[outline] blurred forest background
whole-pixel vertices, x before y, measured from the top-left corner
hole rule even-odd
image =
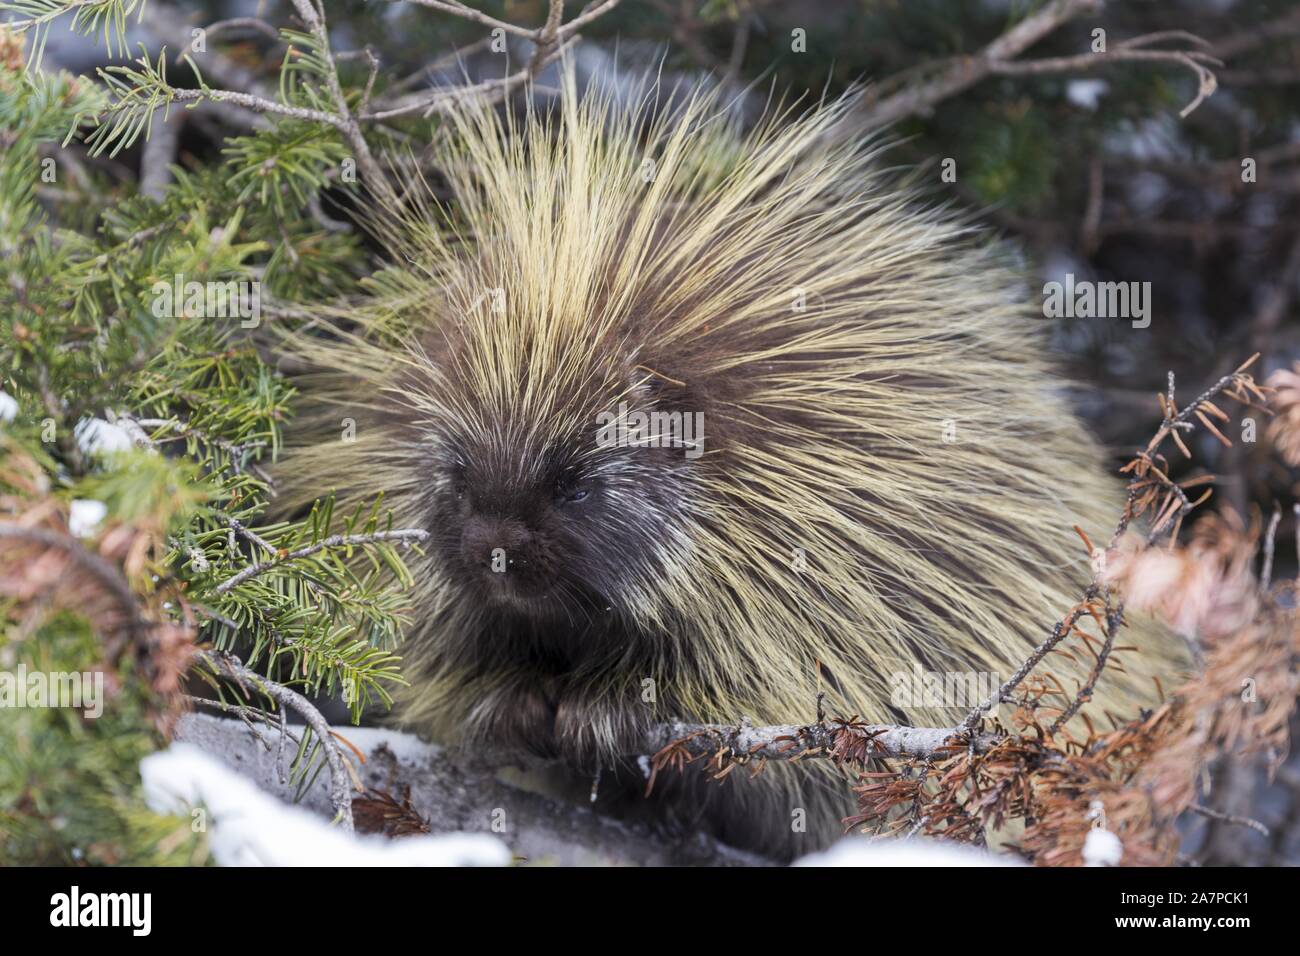
[[[734,87],[752,115],[772,90],[787,96],[835,94],[861,83],[861,129],[886,129],[897,141],[890,162],[919,168],[935,199],[962,205],[1022,251],[1033,291],[1065,277],[1152,284],[1152,315],[1146,329],[1118,320],[1056,319],[1052,335],[1078,408],[1121,464],[1146,443],[1161,414],[1155,399],[1173,371],[1183,397],[1196,394],[1258,351],[1257,379],[1300,361],[1300,0],[816,0],[606,0],[566,10],[566,23],[591,13],[580,29],[536,43],[551,8],[546,0],[482,0],[471,18],[455,0],[333,0],[325,4],[338,70],[358,112],[388,113],[365,128],[382,163],[385,148],[417,145],[464,87],[479,85],[506,100],[528,95],[520,74],[537,78],[531,95],[548,96],[561,47],[574,57],[580,75],[618,83],[655,67],[687,79],[707,75]],[[69,120],[98,106],[75,84],[59,92],[68,110],[27,142],[16,131],[29,104],[0,81],[0,144],[58,156],[71,175],[29,185],[34,210],[62,229],[100,235],[119,307],[128,276],[212,271],[261,277],[271,314],[294,317],[297,302],[351,293],[374,268],[373,249],[351,226],[351,191],[322,173],[348,152],[347,135],[290,120],[270,128],[265,114],[228,100],[153,112],[149,137],[122,137],[111,150],[61,143]],[[164,86],[150,76],[146,88],[195,88],[200,82],[179,54],[187,50],[208,86],[276,97],[287,47],[273,25],[304,29],[298,3],[251,0],[127,3],[118,43],[75,35],[64,16],[43,33],[43,72],[91,75],[144,46],[167,73]],[[180,386],[160,373],[127,390],[87,366],[56,395],[19,379],[41,321],[54,321],[32,302],[38,284],[0,286],[0,341],[10,393],[41,395],[62,421],[122,404],[174,414],[160,405]],[[1203,820],[1191,844],[1207,863],[1279,863],[1300,854],[1300,771],[1293,759],[1269,785],[1252,768],[1227,769],[1233,805],[1270,818],[1270,837]],[[1219,475],[1216,496],[1248,520],[1300,496],[1300,483],[1261,439],[1234,440],[1231,449],[1198,431],[1194,468]],[[224,413],[208,420],[224,451],[204,450],[202,433],[187,435],[189,449],[243,461],[245,439],[273,444],[291,397],[258,375],[222,379]],[[64,859],[69,843],[30,821],[54,819],[58,799],[19,787],[6,792],[0,772],[0,823],[16,828],[26,859]],[[212,223],[230,221],[218,247],[161,248],[154,243],[201,202]],[[150,747],[119,735],[118,753],[94,770],[105,780]],[[0,6],[0,19],[31,17],[69,5],[52,0],[21,0]],[[228,515],[176,547],[181,555],[227,537]],[[14,779],[55,772],[11,757]],[[1288,504],[1276,533],[1279,541],[1294,541],[1295,520]],[[1277,575],[1295,574],[1294,550],[1278,548]],[[1099,28],[1113,57],[1091,57]],[[241,483],[261,480],[251,465],[234,469]],[[138,859],[117,846],[102,861]],[[238,603],[217,609],[244,625]],[[956,181],[943,179],[944,160],[955,160]],[[208,27],[201,49],[193,48],[195,26]],[[267,428],[228,424],[242,414]],[[1237,410],[1226,434],[1242,437]],[[168,350],[201,348],[169,339],[163,353]],[[522,27],[492,36],[497,22]],[[0,217],[0,241],[14,221]],[[197,399],[186,422],[200,422]]]

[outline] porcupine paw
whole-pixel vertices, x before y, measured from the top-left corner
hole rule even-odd
[[[555,716],[555,739],[562,759],[573,766],[588,769],[639,753],[643,747],[648,725],[632,704],[620,708],[606,699],[593,700],[577,697],[567,697],[560,700]]]
[[[562,756],[556,741],[556,707],[543,687],[528,685],[516,685],[495,692],[476,709],[472,735],[494,748],[510,753],[524,754],[550,759]]]

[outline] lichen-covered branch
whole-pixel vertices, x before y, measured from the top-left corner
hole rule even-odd
[[[647,750],[659,754],[670,748],[696,756],[706,756],[724,752],[730,757],[754,760],[788,760],[821,757],[858,761],[863,757],[930,759],[965,751],[984,752],[997,743],[1001,735],[986,733],[967,738],[959,728],[933,728],[875,724],[831,720],[805,726],[791,725],[754,726],[746,720],[734,726],[670,722],[655,726],[647,737]]]

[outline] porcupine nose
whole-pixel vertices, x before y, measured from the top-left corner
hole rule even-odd
[[[532,543],[532,535],[525,524],[513,518],[475,514],[466,520],[462,533],[462,556],[467,566],[483,572],[492,583],[502,587],[508,586],[524,567],[529,563],[527,555]]]

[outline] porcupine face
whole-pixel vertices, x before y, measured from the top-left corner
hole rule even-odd
[[[522,411],[476,416],[480,427],[436,438],[432,527],[437,529],[437,550],[448,578],[471,598],[494,608],[534,617],[569,619],[623,606],[633,593],[643,593],[668,558],[664,543],[673,540],[672,528],[682,522],[683,489],[679,475],[681,452],[674,449],[601,442],[595,410],[618,406],[616,391],[606,388],[604,395],[587,394],[565,410],[566,426],[534,427]],[[594,411],[575,415],[571,409],[584,407]]]

